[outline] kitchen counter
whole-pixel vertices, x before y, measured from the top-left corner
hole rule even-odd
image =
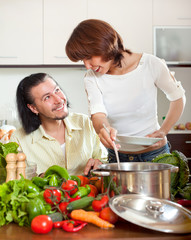
[[[126,221],[120,221],[115,224],[115,228],[106,230],[105,229],[101,229],[91,224],[89,224],[83,229],[76,233],[68,233],[60,229],[53,229],[50,233],[41,235],[42,234],[36,234],[32,232],[30,228],[24,227],[20,227],[13,223],[7,225],[0,228],[0,239],[5,240],[61,240],[65,239],[70,240],[80,239],[87,240],[100,240],[105,239],[120,240],[124,239],[145,240],[180,240],[191,239],[191,234],[178,234],[166,233],[155,231],[140,227],[136,225]]]
[[[191,134],[191,130],[185,130],[187,129],[183,130],[177,130],[171,129],[168,134]]]

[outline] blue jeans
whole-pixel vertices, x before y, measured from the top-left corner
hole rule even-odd
[[[170,149],[167,142],[167,144],[162,147],[159,149],[152,151],[139,154],[126,154],[118,152],[119,154],[120,163],[121,162],[149,162],[153,159],[160,154],[166,153],[170,153]],[[114,150],[112,149],[108,149],[108,159],[109,163],[113,163],[117,162]]]

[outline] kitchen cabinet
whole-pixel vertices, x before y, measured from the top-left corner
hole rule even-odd
[[[0,0],[0,27],[1,31],[0,46],[0,65],[56,65],[71,64],[78,65],[83,63],[81,62],[75,63],[70,61],[65,54],[65,45],[72,31],[77,24],[83,20],[91,18],[101,19],[110,23],[120,34],[124,42],[124,46],[136,52],[143,52],[152,53],[153,26],[162,25],[191,25],[191,0],[133,0],[121,0],[117,2],[114,0],[53,0]]]
[[[78,23],[87,18],[87,0],[44,0],[44,16],[43,20],[44,24],[44,64],[83,64],[80,62],[74,63],[70,61],[65,52],[65,46],[68,39],[71,34],[73,29],[77,26]]]
[[[174,26],[186,26],[191,25],[191,1],[189,0],[153,0],[153,25],[157,26],[158,25],[162,26],[160,25],[169,26],[167,25]]]
[[[151,53],[152,51],[152,0],[145,0],[147,1],[137,0],[133,1],[129,0],[120,0],[120,4],[116,4],[116,0],[96,0],[98,1],[90,0],[63,0],[57,0],[53,1],[49,0],[44,0],[44,64],[82,64],[82,62],[72,63],[67,57],[65,51],[65,45],[70,35],[79,22],[86,19],[95,18],[104,20],[112,24],[121,35],[124,41],[126,47],[139,52],[145,51]],[[143,7],[146,8],[147,15],[141,10]]]
[[[170,134],[170,132],[167,136],[167,138],[170,143],[171,147],[171,151],[176,150],[177,150],[183,153],[187,158],[191,158],[191,132],[190,134],[180,133],[176,133]]]
[[[191,133],[186,133],[182,130],[183,132],[175,133],[169,133],[167,136],[167,138],[171,146],[171,147],[170,151],[177,150],[181,152],[187,157],[189,169],[190,169],[190,175],[191,173]],[[190,176],[190,183],[191,181],[191,174]]]
[[[42,1],[36,0],[31,1],[29,0],[0,0],[0,31],[1,29],[0,38],[0,65],[4,65],[21,64],[23,65],[28,64],[42,64],[43,58],[43,36],[42,25],[43,27],[42,18],[42,10],[43,8]]]
[[[116,0],[88,0],[88,18],[94,18],[103,20],[111,24],[118,32],[121,36],[124,42],[124,46],[129,49],[136,52],[143,52],[152,53],[152,0],[133,0],[135,1],[129,0],[121,0],[116,3]]]

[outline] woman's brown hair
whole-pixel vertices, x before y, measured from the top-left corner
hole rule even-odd
[[[66,45],[66,53],[70,60],[74,62],[85,59],[89,59],[93,56],[101,56],[104,61],[114,60],[114,65],[121,67],[121,61],[123,57],[123,52],[132,53],[130,50],[124,48],[122,39],[118,33],[114,30],[112,26],[102,20],[92,19],[81,21],[73,31]]]

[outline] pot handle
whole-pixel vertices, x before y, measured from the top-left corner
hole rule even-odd
[[[106,176],[110,176],[110,172],[104,171],[100,169],[94,169],[96,170],[92,170],[89,172],[93,175],[102,177]]]
[[[171,172],[178,172],[179,171],[179,167],[177,166],[171,165],[171,170],[170,168]]]

